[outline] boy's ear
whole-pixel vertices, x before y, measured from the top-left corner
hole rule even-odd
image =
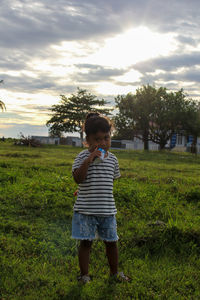
[[[84,144],[85,146],[89,146],[89,140],[87,136],[86,136]]]

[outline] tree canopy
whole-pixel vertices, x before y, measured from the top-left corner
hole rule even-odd
[[[135,94],[130,93],[125,96],[119,96],[115,98],[116,106],[118,108],[118,112],[115,118],[115,123],[117,131],[119,136],[122,136],[125,130],[129,133],[129,138],[133,139],[133,137],[137,137],[142,139],[144,143],[144,149],[148,150],[148,142],[150,139],[149,130],[150,132],[150,125],[152,122],[152,114],[155,101],[158,99],[163,92],[163,88],[157,89],[149,85],[137,89]],[[121,130],[122,126],[121,126],[125,119],[125,126],[123,131]]]
[[[190,132],[190,134],[199,132],[199,119],[197,103],[193,99],[188,99],[182,89],[176,92],[170,92],[164,87],[156,88],[148,85],[138,89],[137,89],[135,94],[128,94],[125,96],[117,96],[115,100],[118,112],[115,118],[115,121],[118,137],[130,138],[137,137],[142,139],[144,143],[144,149],[148,150],[148,141],[152,141],[160,145],[160,149],[163,149],[171,137],[173,133],[177,133]]]
[[[54,105],[50,108],[51,112],[52,112],[50,120],[48,120],[46,124],[49,128],[50,135],[55,136],[62,136],[63,133],[70,132],[79,132],[80,134],[81,140],[83,140],[83,133],[82,128],[87,115],[90,111],[102,113],[106,115],[110,115],[110,109],[104,107],[108,103],[103,99],[99,99],[94,95],[90,94],[87,90],[77,88],[77,93],[67,97],[64,95],[60,95],[61,99],[60,104]]]

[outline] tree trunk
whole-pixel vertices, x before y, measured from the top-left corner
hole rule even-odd
[[[192,143],[191,148],[191,153],[196,154],[197,154],[197,136],[195,136]]]
[[[163,143],[159,144],[159,149],[160,151],[164,150],[165,144],[161,144]]]
[[[164,150],[166,143],[166,141],[160,140],[159,147],[160,152],[161,151]]]
[[[143,135],[144,149],[145,150],[147,150],[148,152],[149,148],[148,137],[148,132],[145,132]]]
[[[83,131],[81,131],[80,134],[81,144],[82,149],[83,147]]]

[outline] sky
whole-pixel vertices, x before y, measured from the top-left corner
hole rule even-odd
[[[68,96],[77,91],[77,87],[85,89],[99,98],[107,100],[110,106],[114,106],[114,99],[118,94],[123,95],[135,91],[143,85],[148,84],[158,87],[163,86],[173,92],[183,88],[186,94],[196,100],[200,100],[200,9],[199,0],[119,0],[71,0],[45,0],[41,1],[29,0],[1,0],[0,19],[0,80],[4,80],[0,87],[0,99],[6,104],[6,111],[0,113],[0,137],[18,137],[21,131],[25,136],[32,135],[48,136],[48,129],[45,124],[50,118],[50,109],[52,105],[59,103],[61,94]]]

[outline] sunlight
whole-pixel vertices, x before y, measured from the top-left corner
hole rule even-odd
[[[136,89],[137,88],[131,85],[127,85],[123,86],[117,85],[110,83],[106,82],[102,82],[100,83],[99,83],[97,88],[96,89],[96,90],[99,94],[106,95],[104,94],[108,95],[113,96],[111,95],[117,96],[119,94],[126,94],[130,92],[134,93]]]
[[[116,67],[120,68],[129,66],[138,62],[144,60],[161,55],[166,55],[175,50],[177,46],[174,39],[175,35],[173,34],[164,34],[152,32],[148,28],[144,27],[137,27],[139,28],[132,29],[124,33],[112,38],[106,40],[105,46],[98,51],[94,54],[90,55],[87,59],[87,63],[103,64],[109,66]]]
[[[141,73],[135,70],[130,70],[130,71],[121,76],[113,77],[116,81],[127,83],[131,83],[130,82],[132,83],[135,82],[139,80],[141,76]]]

